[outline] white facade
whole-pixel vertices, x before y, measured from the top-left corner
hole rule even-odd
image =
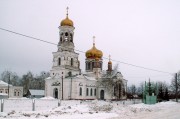
[[[87,58],[85,62],[86,66],[86,71],[85,73],[81,73],[81,71],[79,67],[80,63],[78,59],[79,54],[74,51],[74,38],[73,40],[74,33],[74,29],[75,29],[73,25],[69,25],[68,16],[67,17],[59,27],[59,32],[60,40],[59,38],[58,48],[57,52],[53,52],[53,64],[52,68],[50,72],[50,77],[48,77],[45,81],[45,96],[49,96],[60,99],[111,99],[115,99],[114,93],[115,89],[114,87],[110,87],[112,88],[111,92],[103,83],[103,80],[107,80],[120,81],[123,86],[123,89],[122,87],[118,89],[119,93],[119,95],[118,99],[126,99],[126,93],[127,80],[125,80],[120,72],[116,72],[111,78],[103,77],[109,72],[103,72],[102,70],[102,66],[103,62],[102,59],[96,61],[96,59],[92,59]],[[97,63],[99,63],[99,67],[95,67]],[[65,22],[67,22],[67,26],[66,24]],[[95,43],[94,46],[92,47],[95,47]],[[123,93],[124,90],[124,95]]]
[[[23,97],[23,87],[17,86],[15,86],[9,85],[9,88],[8,89],[8,85],[7,83],[1,80],[0,81],[0,95],[3,94],[1,95],[7,94],[8,97],[9,94],[9,99],[10,98],[18,98]],[[9,93],[8,95],[8,90],[9,89]]]

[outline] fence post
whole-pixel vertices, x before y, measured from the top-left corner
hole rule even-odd
[[[59,98],[58,103],[58,107],[61,106],[61,100]]]
[[[32,99],[32,111],[35,111],[35,99]]]
[[[4,104],[4,100],[2,98],[1,100],[1,112],[3,112]]]

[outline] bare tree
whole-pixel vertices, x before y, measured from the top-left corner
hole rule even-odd
[[[143,88],[144,84],[144,82],[141,82],[139,86],[137,88],[137,95],[141,98],[142,98],[144,89],[143,90],[144,86]]]
[[[170,89],[172,90],[170,92],[172,96],[173,97],[175,98],[176,88],[176,80],[175,75],[171,81]],[[180,70],[177,74],[177,94],[179,97],[180,93]]]
[[[128,87],[128,93],[127,91],[128,95],[128,98],[133,99],[137,94],[137,89],[135,85],[133,83],[132,85]]]
[[[169,96],[168,85],[164,82],[159,81],[157,84],[158,86],[158,100],[160,101],[165,100],[169,100]]]
[[[30,87],[31,80],[33,80],[33,74],[29,71],[28,73],[22,76],[22,83],[24,90],[23,89],[24,93],[23,92],[24,96],[27,96],[28,91]]]
[[[18,86],[19,84],[19,79],[18,75],[14,72],[9,71],[7,70],[8,71],[3,71],[1,75],[1,80],[5,82],[13,85],[14,86]]]

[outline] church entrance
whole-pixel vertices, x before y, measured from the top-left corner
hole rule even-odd
[[[54,98],[57,99],[58,97],[58,89],[56,87],[54,90]]]
[[[104,100],[104,90],[101,90],[100,93],[100,99],[103,100]]]

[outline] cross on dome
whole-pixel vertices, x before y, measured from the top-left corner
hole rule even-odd
[[[67,14],[66,14],[68,18],[68,13],[69,7],[67,7],[66,10],[67,10]]]
[[[69,26],[73,27],[73,21],[68,18],[68,13],[69,7],[67,7],[66,10],[66,18],[61,21],[60,26]]]
[[[111,61],[111,55],[109,55],[109,61]]]
[[[93,45],[95,45],[95,36],[93,36]]]

